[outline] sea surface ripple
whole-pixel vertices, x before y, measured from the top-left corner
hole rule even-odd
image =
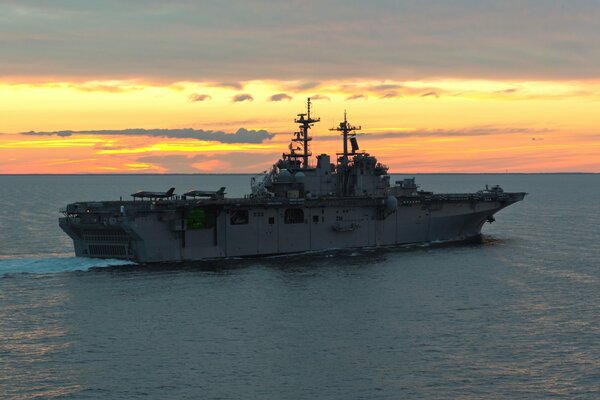
[[[0,398],[123,399],[266,399],[373,399],[424,398],[431,399],[600,398],[600,175],[499,175],[418,175],[417,180],[425,189],[446,192],[463,192],[481,189],[486,184],[501,184],[506,190],[530,192],[526,200],[499,213],[494,224],[484,226],[485,237],[481,244],[423,246],[329,252],[259,259],[245,259],[173,265],[142,266],[117,260],[94,260],[74,258],[70,239],[57,228],[58,209],[71,201],[125,197],[138,189],[161,190],[175,185],[178,189],[227,187],[231,196],[245,193],[249,176],[224,175],[124,176],[0,176],[0,292]]]

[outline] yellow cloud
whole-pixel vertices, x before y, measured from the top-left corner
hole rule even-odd
[[[98,143],[100,139],[84,138],[65,139],[59,138],[60,139],[40,140],[16,140],[3,142],[0,142],[0,148],[13,149],[30,148],[28,149],[39,148],[43,149],[54,148],[62,148],[85,147],[92,147]],[[15,136],[14,134],[9,136]]]
[[[151,146],[113,149],[104,149],[97,152],[99,154],[130,154],[156,152],[177,152],[200,153],[238,152],[242,152],[250,150],[255,151],[270,151],[276,146],[269,144],[231,144],[197,141],[192,142],[186,141],[179,141],[174,139],[172,142],[163,142],[157,143]]]

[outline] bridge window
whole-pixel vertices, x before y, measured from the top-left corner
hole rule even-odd
[[[234,210],[232,213],[230,220],[231,225],[243,225],[248,224],[248,210]]]
[[[285,211],[284,218],[284,222],[287,224],[293,224],[304,223],[304,213],[302,209],[299,209],[295,208],[293,209],[286,209]]]

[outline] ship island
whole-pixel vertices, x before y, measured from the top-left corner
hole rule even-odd
[[[362,127],[350,125],[345,112],[343,121],[332,130],[340,134],[344,149],[332,159],[330,155],[320,154],[313,158],[310,149],[312,138],[310,131],[321,119],[311,116],[311,102],[309,97],[305,112],[297,115],[294,121],[300,127],[293,135],[288,149],[268,171],[251,179],[249,193],[241,198],[227,198],[224,187],[217,190],[189,190],[178,196],[173,187],[164,192],[143,191],[132,193],[132,200],[85,201],[68,204],[62,211],[58,226],[73,239],[75,255],[79,257],[122,259],[143,263],[196,261],[236,257],[267,256],[305,252],[318,252],[337,249],[386,247],[417,244],[473,241],[481,238],[483,225],[495,221],[494,214],[506,207],[525,198],[525,192],[505,192],[498,184],[472,193],[437,193],[421,190],[413,177],[391,182],[388,167],[372,155],[359,148],[357,132]]]

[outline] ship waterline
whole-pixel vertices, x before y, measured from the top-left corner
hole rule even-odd
[[[352,126],[345,119],[335,130],[341,133],[344,150],[332,164],[328,155],[319,155],[315,166],[311,165],[309,145],[310,141],[309,130],[319,120],[310,116],[310,99],[306,113],[298,115],[299,132],[294,133],[289,149],[267,174],[251,181],[252,193],[242,198],[225,198],[224,187],[217,191],[192,190],[180,196],[174,194],[174,187],[166,192],[140,192],[132,194],[134,201],[94,201],[69,204],[59,220],[60,227],[72,238],[77,256],[128,259],[143,263],[198,260],[231,257],[270,255],[343,248],[375,247],[433,242],[463,241],[478,237],[485,222],[493,222],[495,212],[524,199],[525,192],[509,193],[496,186],[472,193],[456,194],[437,194],[420,190],[413,179],[404,179],[391,185],[387,167],[359,148],[354,132],[361,128]]]

